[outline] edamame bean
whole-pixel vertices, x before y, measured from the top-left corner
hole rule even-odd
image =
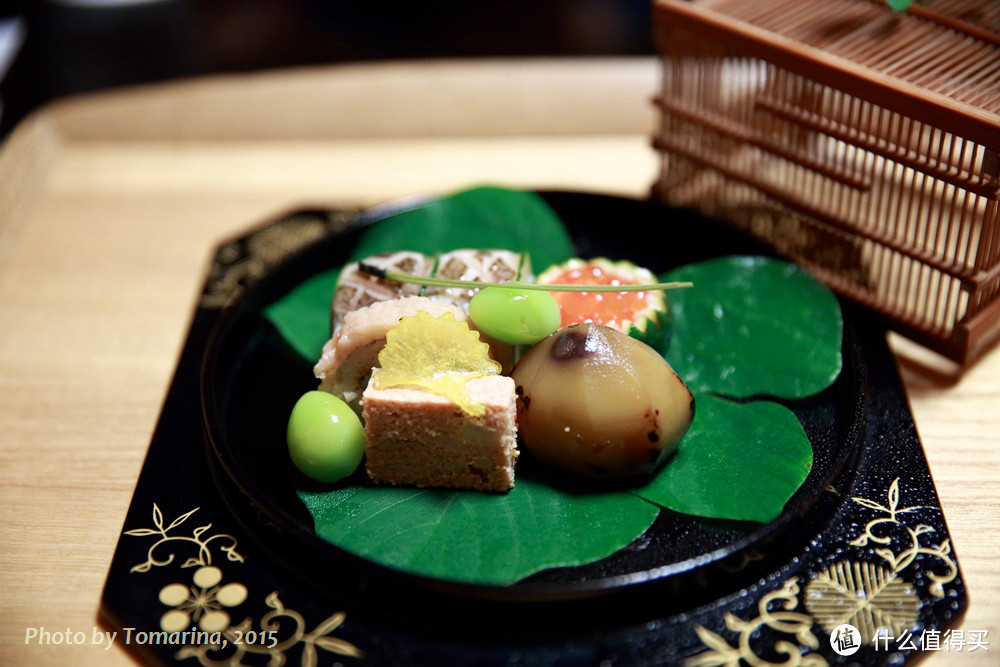
[[[352,474],[360,464],[365,450],[365,437],[361,420],[346,402],[331,394],[318,390],[308,392],[301,396],[292,409],[287,428],[287,443],[290,456],[296,467],[307,476],[321,482],[336,482]]]
[[[561,315],[559,307],[555,300],[548,292],[537,290],[521,290],[511,287],[485,287],[472,297],[469,304],[469,315],[472,322],[479,331],[499,341],[510,344],[534,344],[557,330],[560,325]]]

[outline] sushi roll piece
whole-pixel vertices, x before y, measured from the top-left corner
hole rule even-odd
[[[421,285],[382,278],[361,270],[360,261],[346,265],[341,273],[332,299],[331,314],[331,334],[336,335],[347,314],[370,305],[374,303],[418,295],[422,289]],[[399,251],[364,258],[363,262],[384,270],[389,270],[422,277],[430,276],[435,266],[435,259],[416,251]]]
[[[482,250],[478,249],[460,249],[438,255],[433,277],[488,283],[503,283],[517,280],[526,281],[532,280],[528,258],[520,253],[501,249]],[[421,292],[423,296],[452,303],[467,310],[469,301],[475,293],[476,289],[428,286]]]

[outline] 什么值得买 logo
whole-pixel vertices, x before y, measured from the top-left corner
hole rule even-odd
[[[842,656],[848,656],[854,654],[860,647],[862,642],[861,633],[855,626],[848,624],[843,624],[836,627],[830,635],[830,644],[835,653]]]

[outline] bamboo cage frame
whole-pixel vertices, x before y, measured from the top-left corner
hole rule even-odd
[[[969,365],[1000,338],[1000,4],[993,0],[932,0],[900,14],[873,0],[825,0],[814,4],[797,0],[656,0],[653,9],[654,33],[662,67],[662,85],[655,101],[660,121],[652,144],[660,157],[659,177],[651,190],[655,199],[726,221],[770,243],[780,253],[802,264],[844,297],[863,306],[893,330],[963,365]]]

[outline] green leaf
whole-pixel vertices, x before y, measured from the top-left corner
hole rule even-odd
[[[372,226],[355,247],[351,260],[358,260],[383,252],[410,250],[431,254],[466,248],[506,249],[529,254],[535,270],[569,259],[573,252],[572,241],[563,223],[542,198],[535,193],[498,187],[478,187],[461,191],[446,197],[432,200],[414,209],[389,216]]]
[[[617,552],[642,534],[654,522],[659,509],[627,491],[576,495],[533,480],[520,478],[507,495],[471,491],[364,485],[317,492],[299,489],[298,494],[314,518],[316,533],[341,548],[381,564],[412,573],[448,580],[482,584],[509,585],[533,573],[550,567],[583,565]]]
[[[263,312],[266,319],[272,323],[286,342],[301,356],[308,362],[314,363],[319,359],[323,346],[330,337],[330,329],[332,298],[341,270],[341,268],[320,273],[302,282],[277,301],[265,308]]]
[[[674,335],[666,358],[693,391],[716,393],[738,398],[762,395],[783,398],[800,398],[814,394],[828,387],[839,375],[841,368],[842,317],[837,299],[828,288],[795,264],[764,257],[733,256],[720,258],[684,266],[664,274],[662,280],[693,281],[693,288],[672,292],[670,298],[674,322]]]
[[[691,428],[681,443],[674,458],[649,484],[635,491],[637,495],[651,502],[681,513],[720,519],[768,522],[778,517],[788,500],[805,480],[812,466],[813,454],[810,442],[795,414],[780,404],[765,401],[742,404],[709,395],[696,395],[696,416]]]

